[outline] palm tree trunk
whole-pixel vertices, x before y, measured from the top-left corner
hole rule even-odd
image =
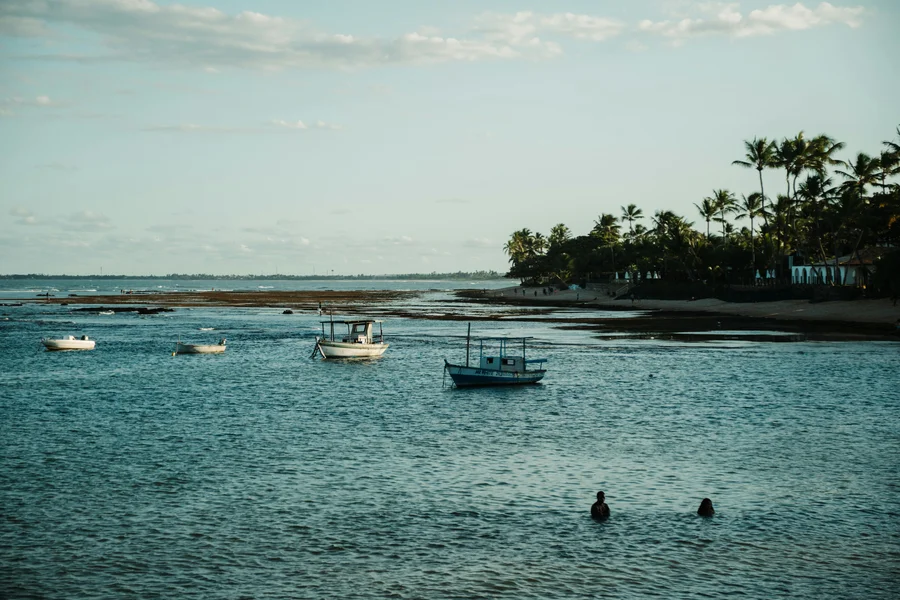
[[[763,181],[762,172],[763,171],[760,167],[758,170],[757,168],[759,174],[760,184],[762,199],[763,215],[765,224],[768,228],[768,222],[765,209],[765,198]]]
[[[751,225],[750,237],[751,239],[752,267],[752,276],[751,285],[755,285],[756,275],[755,256],[754,233],[754,219],[751,211],[750,219]]]

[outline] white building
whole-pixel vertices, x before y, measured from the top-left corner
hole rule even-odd
[[[833,258],[828,260],[824,263],[816,263],[808,265],[796,265],[791,267],[792,275],[792,283],[803,285],[826,285],[865,286],[867,281],[867,275],[873,272],[873,264],[880,256],[884,249],[880,248],[866,248],[856,253],[838,258],[836,264]]]

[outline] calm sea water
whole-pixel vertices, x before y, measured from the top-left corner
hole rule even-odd
[[[83,598],[691,598],[702,597],[895,598],[900,578],[900,343],[677,343],[652,340],[603,340],[583,331],[562,331],[547,323],[476,323],[474,334],[535,336],[529,354],[551,359],[544,384],[522,388],[457,390],[442,386],[442,359],[463,360],[465,323],[393,318],[384,325],[391,347],[380,360],[335,363],[309,358],[319,318],[311,314],[282,315],[278,309],[185,309],[149,317],[73,313],[70,306],[0,307],[0,433],[0,597]],[[47,353],[39,345],[40,337],[86,333],[98,341],[92,352]],[[177,337],[187,340],[230,340],[221,356],[170,356]],[[605,524],[591,521],[588,508],[602,488],[613,513]],[[701,498],[709,496],[718,511],[711,520],[695,516]]]

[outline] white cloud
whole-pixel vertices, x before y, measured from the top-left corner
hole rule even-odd
[[[308,129],[308,126],[300,120],[295,121],[273,120],[271,124],[284,128],[302,130]]]
[[[39,223],[32,212],[26,208],[17,206],[9,210],[9,215],[17,219],[16,223],[20,225],[35,225]]]
[[[337,131],[342,129],[342,126],[338,124],[329,123],[319,120],[317,120],[315,124],[316,128]]]
[[[511,14],[486,13],[477,18],[477,30],[488,40],[505,43],[515,46],[523,46],[540,47],[547,56],[561,54],[562,50],[557,43],[542,41],[539,35],[543,34],[595,41],[604,41],[620,34],[626,28],[622,22],[606,18],[568,13],[545,15],[538,14],[528,11]]]
[[[75,55],[76,60],[103,60],[112,59],[160,63],[214,71],[223,68],[247,68],[268,70],[325,67],[348,68],[398,64],[413,64],[519,58],[541,58],[553,56],[561,52],[556,44],[543,42],[534,36],[506,39],[474,33],[463,37],[442,36],[427,28],[390,39],[349,35],[345,32],[329,33],[316,30],[303,20],[271,16],[248,11],[233,16],[211,7],[196,7],[173,4],[158,4],[150,0],[42,0],[4,0],[0,5],[0,23],[6,35],[29,36],[45,35],[47,29],[76,29],[96,35],[107,52],[100,56]],[[577,37],[596,39],[604,36],[603,20],[573,15],[555,15],[539,22],[542,28]],[[41,58],[73,59],[72,55],[60,55]]]
[[[384,238],[384,241],[395,245],[411,245],[415,243],[414,239],[408,236],[402,235],[404,236],[392,237],[388,237]]]
[[[56,224],[59,228],[87,232],[92,232],[109,231],[112,227],[109,218],[101,213],[97,213],[89,210],[84,210],[70,215],[65,219]]]
[[[169,133],[195,133],[199,134],[206,133],[244,133],[254,131],[248,128],[209,126],[194,124],[181,124],[179,125],[163,125],[146,127],[142,131]]]
[[[698,5],[698,9],[705,12],[710,12],[711,16],[704,18],[685,18],[677,20],[655,22],[650,20],[641,21],[638,26],[639,31],[664,36],[677,42],[685,39],[708,35],[724,35],[734,37],[748,37],[773,34],[784,31],[799,31],[832,24],[844,24],[852,28],[860,27],[865,10],[862,6],[852,7],[840,7],[824,2],[811,10],[799,2],[793,5],[771,5],[763,9],[752,10],[745,17],[738,9],[739,5],[735,3]]]
[[[53,101],[48,95],[42,95],[32,98],[26,98],[17,96],[10,97],[0,100],[0,114],[8,116],[15,113],[10,109],[16,107],[32,107],[41,108],[59,106],[59,102]]]
[[[497,248],[499,244],[487,238],[471,238],[465,241],[465,246],[471,247],[486,248]]]

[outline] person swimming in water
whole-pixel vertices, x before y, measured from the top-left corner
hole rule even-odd
[[[603,491],[597,491],[597,500],[591,507],[591,514],[592,518],[600,520],[608,518],[610,514],[610,510],[608,506],[605,502],[605,495]]]
[[[709,498],[704,498],[701,503],[696,513],[701,516],[708,517],[712,516],[715,512],[711,501]]]

